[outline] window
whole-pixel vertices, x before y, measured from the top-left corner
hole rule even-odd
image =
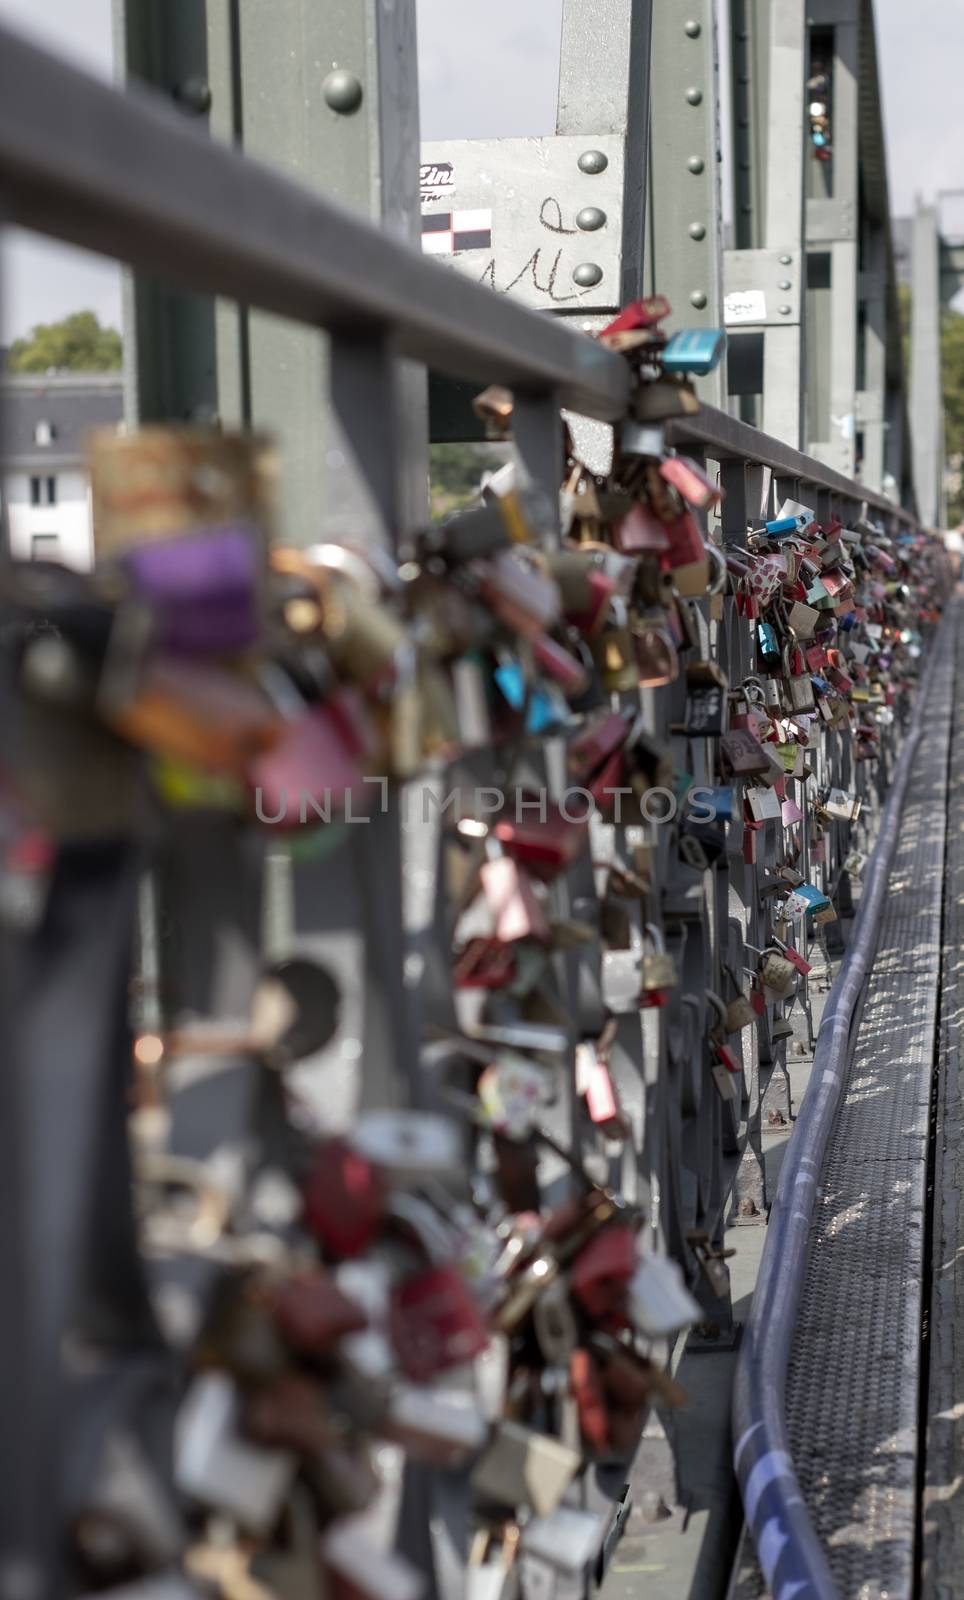
[[[46,479],[46,504],[51,506],[57,504],[57,481],[55,476],[48,476]]]
[[[41,505],[41,479],[38,477],[31,477],[30,482],[30,498],[32,507]]]
[[[48,446],[52,443],[55,431],[52,424],[46,420],[41,420],[36,424],[34,437],[36,445],[44,447]]]
[[[56,534],[42,533],[44,534],[33,534],[31,542],[31,560],[58,560],[60,555],[59,538]]]

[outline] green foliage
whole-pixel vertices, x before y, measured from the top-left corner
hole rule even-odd
[[[472,502],[478,496],[483,472],[497,468],[506,459],[507,449],[503,446],[469,442],[436,443],[431,447],[430,468],[432,513],[438,519]]]
[[[56,323],[36,325],[28,337],[15,340],[9,352],[9,370],[14,373],[43,373],[51,371],[99,372],[120,369],[122,356],[121,336],[114,329],[102,327],[95,313],[81,310]]]
[[[944,313],[942,321],[942,350],[943,384],[946,424],[946,455],[953,468],[959,469],[964,457],[964,316],[952,311]],[[964,486],[949,494],[948,519],[950,524],[955,525],[964,519]],[[959,470],[955,470],[954,478],[960,481]]]

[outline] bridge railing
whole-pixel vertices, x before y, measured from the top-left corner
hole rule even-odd
[[[633,374],[625,359],[584,334],[466,280],[322,197],[211,139],[147,90],[117,91],[0,29],[0,218],[171,281],[329,332],[331,401],[371,497],[371,540],[396,552],[409,534],[401,497],[405,447],[395,378],[403,360],[458,379],[513,391],[512,443],[530,475],[556,506],[564,461],[561,409],[618,426],[629,412]],[[724,854],[703,871],[682,859],[673,827],[599,824],[594,838],[604,860],[648,852],[648,910],[630,908],[637,935],[654,922],[665,936],[681,980],[666,1008],[621,1015],[609,1064],[632,1135],[617,1158],[581,1116],[570,1049],[566,1141],[597,1160],[645,1215],[648,1234],[678,1260],[703,1310],[702,1347],[733,1344],[733,1315],[721,1245],[728,1216],[762,1222],[767,1204],[762,1154],[764,1100],[774,1069],[785,1069],[787,1040],[811,1032],[806,983],[794,1007],[770,993],[758,1021],[739,1036],[743,1070],[736,1099],[721,1099],[712,1074],[715,1014],[708,991],[733,1000],[774,929],[773,875],[791,858],[820,887],[838,886],[855,833],[838,827],[817,860],[804,783],[794,778],[802,819],[748,826],[738,781]],[[177,821],[161,848],[167,884],[161,924],[177,979],[162,978],[162,1008],[211,1017],[218,939],[230,927],[254,950],[269,923],[268,945],[328,944],[360,951],[363,987],[354,1060],[364,1105],[424,1104],[430,1097],[419,1061],[419,1023],[452,1016],[451,994],[424,993],[412,978],[414,951],[428,974],[448,967],[450,916],[437,871],[417,936],[407,926],[404,852],[435,849],[427,831],[417,842],[404,839],[395,785],[390,803],[343,865],[333,859],[275,862],[262,909],[234,823]],[[721,412],[707,408],[668,427],[668,440],[717,473],[726,497],[705,536],[725,554],[744,544],[748,528],[788,498],[811,506],[821,524],[875,518],[891,538],[919,532],[902,508]],[[30,1131],[5,1226],[10,1249],[0,1262],[7,1316],[20,1330],[4,1368],[32,1367],[30,1329],[40,1326],[52,1349],[63,1329],[64,1302],[22,1282],[18,1264],[38,1195],[48,1186],[46,1224],[63,1243],[81,1223],[83,1183],[98,1183],[99,1106],[92,1092],[58,1142]],[[716,663],[734,688],[758,669],[753,624],[730,591],[676,604],[687,622],[692,658]],[[686,674],[667,688],[623,695],[612,703],[641,706],[649,729],[689,785],[718,785],[718,744],[686,730]],[[828,729],[813,748],[814,783],[864,795],[866,825],[886,773],[902,728],[899,715],[882,733],[878,760],[856,770],[849,729]],[[588,970],[597,989],[607,952],[600,941],[600,876],[582,866],[571,877],[565,902],[598,931],[560,981],[572,1045],[585,1029],[581,981]],[[250,1097],[241,1109],[235,1096],[196,1111],[186,1142],[194,1159],[260,1131]],[[676,1495],[671,1466],[654,1469],[652,1450],[633,1487],[640,1505],[660,1512]],[[22,1054],[0,1088],[1,1121],[25,1131],[20,1095],[28,1072],[57,1083]],[[50,1541],[21,1499],[10,1508],[10,1549],[32,1540],[48,1562]],[[399,1544],[418,1560],[426,1559],[428,1511],[407,1507]],[[23,1427],[35,1433],[36,1483],[51,1482],[51,1434],[27,1414]],[[565,748],[565,733],[532,754],[544,777]],[[614,1517],[613,1499],[600,1476],[587,1502]],[[14,1018],[35,1003],[26,992],[10,997]],[[71,1142],[83,1144],[93,1164],[70,1163]],[[21,1037],[43,1042],[35,1019]]]

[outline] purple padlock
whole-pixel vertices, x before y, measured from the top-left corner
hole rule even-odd
[[[157,619],[160,646],[181,655],[219,655],[235,653],[252,647],[259,637],[259,578],[262,561],[256,533],[241,526],[207,529],[164,541],[148,543],[129,552],[124,562],[134,590],[150,607]]]

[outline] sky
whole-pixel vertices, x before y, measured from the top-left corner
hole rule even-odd
[[[418,0],[422,135],[428,139],[547,134],[553,132],[562,0]],[[964,98],[960,86],[964,52],[964,0],[875,0],[892,202],[896,215],[911,212],[916,194],[932,200],[940,189],[964,188]],[[119,326],[120,299],[117,269],[94,258],[13,233],[4,250],[0,340],[18,336],[39,321],[51,321],[79,308],[93,308],[105,321]],[[0,21],[30,35],[103,76],[112,74],[110,0],[0,0]],[[964,234],[964,201],[949,204],[944,217],[949,231]]]

